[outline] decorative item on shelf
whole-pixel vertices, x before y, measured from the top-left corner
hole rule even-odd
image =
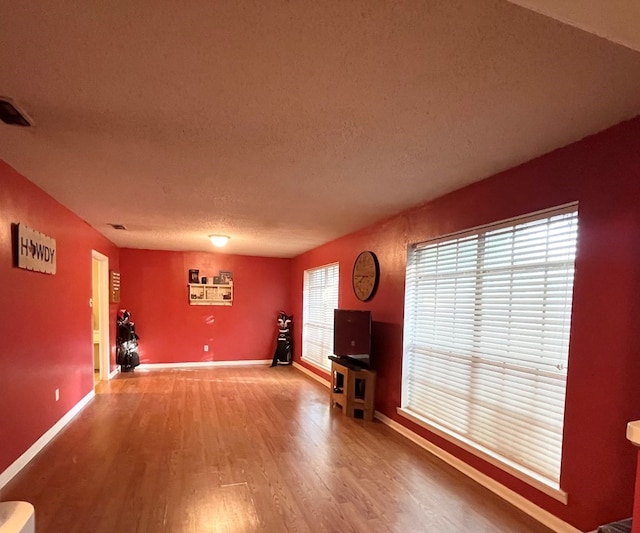
[[[207,284],[208,280],[208,278],[204,276],[201,279],[201,283],[203,284]]]
[[[190,286],[190,299],[193,300],[204,300],[205,298],[205,292],[204,287],[200,286],[200,284],[194,284]]]
[[[233,282],[233,276],[231,271],[221,271],[223,270],[219,271],[219,276],[221,280],[220,283],[223,284],[232,284]]]
[[[218,285],[218,284],[222,284],[222,278],[219,276],[214,276],[213,279],[213,284]]]
[[[352,287],[357,298],[362,301],[368,301],[373,297],[377,288],[379,280],[379,264],[376,255],[371,251],[364,251],[359,254],[354,263],[352,275]]]
[[[197,269],[189,269],[189,283],[199,283],[199,270]]]

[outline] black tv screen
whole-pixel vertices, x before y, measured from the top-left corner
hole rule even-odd
[[[369,367],[370,363],[371,343],[371,326],[372,320],[370,311],[358,310],[334,309],[334,354],[339,357],[345,358],[363,366]]]

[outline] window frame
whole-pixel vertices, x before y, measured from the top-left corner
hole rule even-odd
[[[558,500],[566,504],[568,496],[560,487],[560,472],[557,479],[551,479],[501,455],[490,449],[475,442],[462,433],[456,431],[408,408],[408,374],[412,356],[408,349],[411,340],[406,337],[412,333],[407,326],[411,311],[409,301],[412,297],[411,291],[415,289],[410,284],[411,253],[418,249],[440,244],[450,243],[470,236],[485,235],[492,231],[512,228],[535,221],[545,220],[557,215],[575,213],[575,223],[577,229],[578,211],[578,203],[571,203],[563,206],[526,215],[436,238],[428,241],[410,245],[408,251],[406,277],[403,362],[401,405],[396,411],[402,416],[455,444],[460,447],[519,478]],[[569,325],[571,320],[571,308],[576,255],[575,251],[572,260],[573,267],[569,289]],[[562,405],[564,414],[564,398],[566,398],[566,374],[565,376]],[[574,245],[574,251],[577,249],[578,238],[576,229]],[[475,318],[472,335],[478,336]],[[562,436],[560,436],[560,454],[562,449]],[[562,426],[564,426],[564,415],[562,415]],[[567,358],[568,356],[568,340],[567,342]],[[473,306],[481,305],[476,302]]]
[[[339,261],[307,269],[303,273],[302,331],[302,342],[301,359],[306,363],[326,372],[330,372],[331,365],[328,356],[333,354],[333,310],[338,307],[339,293],[340,269]],[[322,298],[330,301],[322,303],[322,308],[316,308],[314,312],[319,322],[311,323],[309,316],[309,306],[313,303],[309,299],[312,287],[308,286],[312,275],[322,272],[325,277],[325,284],[321,287],[314,287],[323,291]],[[308,355],[312,348],[321,350],[321,354]],[[309,334],[316,334],[317,338],[312,340]],[[312,347],[315,339],[316,346]],[[317,314],[323,315],[318,318]],[[331,284],[327,284],[329,280]]]

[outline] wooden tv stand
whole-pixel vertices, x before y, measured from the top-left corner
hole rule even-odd
[[[341,407],[344,415],[352,417],[361,412],[364,419],[369,421],[373,420],[374,411],[375,383],[376,375],[375,371],[364,369],[348,363],[332,359],[331,372],[331,384],[330,403],[331,407]]]

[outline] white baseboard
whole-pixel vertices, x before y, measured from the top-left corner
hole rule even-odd
[[[558,533],[581,533],[579,530],[535,504],[459,459],[380,412],[375,411],[375,417],[391,428],[472,479],[547,527]]]
[[[328,388],[331,386],[329,381],[325,379],[313,372],[309,370],[305,367],[294,361],[293,363],[293,367],[307,375],[320,383]]]
[[[5,470],[0,475],[0,490],[31,461],[81,410],[84,407],[94,398],[95,392],[92,390],[74,406],[46,432],[28,449]]]
[[[115,366],[117,367],[112,371],[110,373],[108,377],[108,380],[110,380],[114,378],[119,372],[119,366]]]
[[[221,366],[241,366],[262,365],[271,364],[272,359],[263,359],[261,360],[247,360],[225,361],[184,362],[172,363],[153,363],[141,364],[134,368],[142,370],[169,369],[192,368],[223,367]]]

